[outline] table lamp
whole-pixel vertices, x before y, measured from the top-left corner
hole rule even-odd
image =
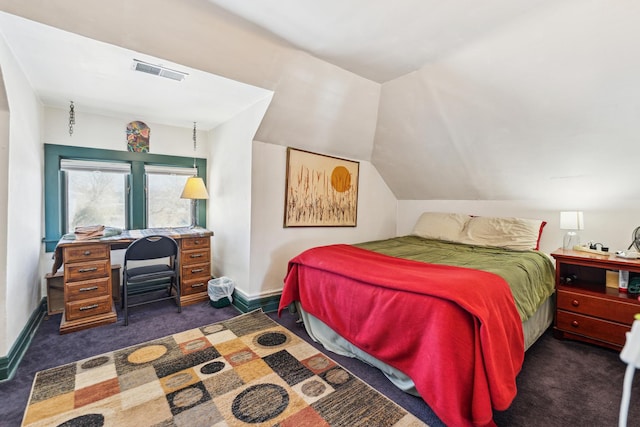
[[[571,249],[575,246],[580,244],[579,236],[576,231],[584,229],[583,211],[566,211],[564,212],[560,212],[560,229],[564,230],[568,230],[563,239],[563,249]]]
[[[185,199],[191,199],[191,223],[190,228],[197,228],[197,201],[199,200],[208,199],[209,197],[206,187],[202,178],[197,176],[195,177],[189,177],[186,182],[180,198]]]

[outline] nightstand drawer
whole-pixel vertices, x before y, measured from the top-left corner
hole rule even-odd
[[[69,283],[66,288],[66,294],[67,302],[76,301],[108,295],[110,295],[111,281],[109,277],[99,279]]]
[[[621,346],[625,345],[626,339],[625,333],[631,330],[629,326],[590,317],[574,313],[558,310],[556,317],[556,328],[573,334],[577,334]]]
[[[112,301],[110,295],[100,297],[67,303],[65,305],[65,316],[67,321],[70,321],[82,318],[93,316],[100,314],[109,313],[112,309],[113,302]]]
[[[600,318],[620,323],[631,325],[633,322],[635,314],[640,312],[640,305],[625,301],[621,299],[615,300],[563,290],[558,290],[557,295],[557,308],[560,310],[570,311]]]
[[[93,244],[83,245],[65,247],[63,257],[65,263],[71,263],[81,261],[109,258],[110,254],[109,253],[110,248],[106,245],[102,244],[99,245]]]

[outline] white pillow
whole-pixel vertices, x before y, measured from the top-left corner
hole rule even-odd
[[[427,238],[451,241],[458,242],[463,236],[463,231],[467,223],[471,218],[471,216],[462,214],[452,213],[428,212],[424,212],[420,217],[414,227],[412,234],[422,237]]]
[[[539,240],[542,230],[546,222],[540,220],[526,219],[510,217],[506,218],[490,217],[480,217],[472,217],[467,223],[463,239],[464,243],[487,246],[497,246],[517,250],[529,250],[538,248]]]

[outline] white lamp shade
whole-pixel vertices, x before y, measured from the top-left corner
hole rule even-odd
[[[209,197],[206,187],[202,178],[200,177],[191,177],[188,178],[182,193],[180,197],[183,199],[208,199]]]
[[[584,226],[583,211],[566,211],[564,212],[560,212],[560,229],[567,230],[583,230]]]

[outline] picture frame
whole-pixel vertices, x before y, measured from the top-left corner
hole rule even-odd
[[[287,147],[285,200],[284,213],[284,227],[357,227],[357,216],[359,177],[359,162]]]

